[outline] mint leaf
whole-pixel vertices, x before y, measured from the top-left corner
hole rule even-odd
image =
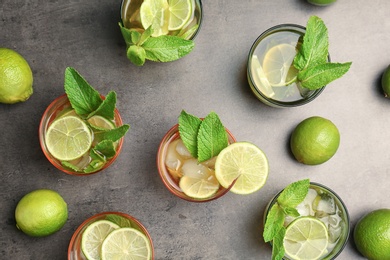
[[[224,127],[217,114],[212,112],[206,116],[202,122],[200,126],[197,139],[198,147],[198,155],[197,157],[199,162],[203,162],[219,154],[224,148],[228,146],[228,139],[226,131]]]
[[[65,71],[65,81],[64,88],[71,105],[75,110],[78,115],[85,115],[89,114],[97,109],[103,101],[102,100],[99,93],[93,88],[87,82],[74,68],[68,67]]]
[[[126,124],[123,125],[117,128],[106,131],[99,132],[95,133],[95,138],[97,138],[99,140],[112,140],[110,141],[115,142],[117,141],[125,135],[128,130],[129,130],[130,126]]]
[[[202,122],[198,117],[192,115],[187,113],[183,110],[182,110],[178,120],[179,122],[179,131],[180,137],[186,147],[194,158],[198,158],[198,151],[197,138],[199,129]]]
[[[295,208],[290,207],[287,207],[283,208],[284,213],[287,215],[294,217],[299,217],[300,215],[297,209]]]
[[[122,35],[126,43],[127,47],[128,47],[133,44],[137,44],[139,42],[141,35],[138,31],[129,29],[123,26],[123,25],[120,21],[118,24],[120,28]]]
[[[133,226],[130,220],[121,216],[114,214],[108,214],[110,215],[106,215],[106,220],[110,221],[116,224],[120,227],[122,228],[125,227],[133,227]]]
[[[106,97],[97,109],[93,112],[89,114],[87,118],[91,118],[92,116],[97,115],[104,117],[104,118],[113,120],[114,118],[114,113],[116,105],[116,94],[114,91],[110,91]]]
[[[127,50],[127,58],[134,64],[138,66],[142,66],[145,62],[146,56],[146,54],[145,50],[141,47],[136,45],[131,45]]]
[[[94,149],[91,149],[90,154],[91,159],[92,159],[90,163],[83,171],[85,173],[89,173],[94,172],[100,169],[105,165],[106,161],[106,159]]]
[[[281,227],[275,236],[272,242],[272,260],[282,260],[285,254],[284,243],[284,237],[286,232],[286,228],[282,227]]]
[[[285,219],[285,214],[283,210],[278,204],[279,203],[275,203],[271,208],[267,215],[266,220],[264,227],[263,237],[265,242],[269,242],[274,239],[274,238],[282,227]]]
[[[290,184],[281,192],[277,200],[278,204],[282,206],[280,207],[287,208],[294,208],[300,204],[303,201],[307,194],[309,189],[310,183],[309,179],[305,179]]]
[[[75,165],[67,161],[61,161],[61,164],[65,167],[70,169],[76,172],[81,172],[81,169]]]
[[[323,21],[319,17],[315,16],[311,16],[307,22],[306,31],[303,38],[303,42],[294,60],[294,66],[299,70],[303,70],[309,67],[319,65],[327,62],[328,54],[328,34],[327,29]]]
[[[152,33],[153,33],[152,26],[149,26],[142,34],[140,38],[138,43],[136,44],[140,46],[143,45],[148,38],[151,37]]]
[[[181,30],[178,34],[177,36],[181,38],[189,40],[195,32],[199,27],[199,25],[197,24],[195,25],[189,29],[187,30]]]
[[[320,64],[313,67],[310,67],[305,70],[298,72],[298,79],[300,82],[301,86],[309,89],[314,90],[320,88],[341,77],[348,71],[352,63],[349,62],[345,63],[330,63]]]
[[[104,155],[107,158],[111,158],[115,156],[116,152],[114,145],[114,142],[110,140],[104,140],[100,142],[92,149],[96,152],[96,153]]]
[[[150,37],[146,40],[142,46],[145,50],[146,55],[146,59],[154,61],[167,62],[176,60],[186,55],[191,52],[194,47],[194,43],[190,40],[186,40],[176,36],[163,35],[156,37]]]

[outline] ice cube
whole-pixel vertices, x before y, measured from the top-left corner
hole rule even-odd
[[[217,157],[217,156],[214,157],[206,161],[202,162],[202,164],[209,168],[214,169],[215,169],[215,164]]]
[[[176,148],[176,152],[184,159],[188,159],[193,157],[192,156],[188,149],[186,147],[181,139],[180,138],[177,142]]]
[[[199,163],[198,163],[197,159],[192,158],[194,159],[189,159],[184,162],[182,168],[181,168],[183,175],[188,176],[192,178],[205,179],[209,178],[210,176],[214,174],[213,170],[212,170],[205,166]]]
[[[302,217],[303,216],[314,216],[314,214],[313,203],[316,198],[318,194],[315,189],[309,189],[308,192],[307,196],[305,198],[296,208]]]
[[[329,195],[325,194],[322,194],[321,196],[321,200],[319,201],[317,206],[316,213],[317,216],[332,215],[336,213],[336,207],[334,198]]]
[[[329,242],[331,243],[335,243],[340,237],[341,235],[342,227],[340,226],[334,227],[330,225],[328,229]]]
[[[178,171],[180,168],[182,164],[182,160],[179,154],[177,153],[176,148],[177,145],[179,140],[175,140],[168,145],[165,161],[165,165],[170,169],[174,171]]]

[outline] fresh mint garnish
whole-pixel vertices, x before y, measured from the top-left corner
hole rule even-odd
[[[132,29],[125,28],[121,22],[118,23],[127,46],[127,58],[133,63],[138,66],[142,66],[146,60],[150,60],[160,62],[167,62],[176,60],[190,53],[194,47],[194,42],[191,40],[183,39],[188,36],[185,32],[181,37],[170,35],[163,35],[156,37],[151,36],[152,32],[151,26],[145,30],[142,34]]]
[[[308,193],[309,189],[310,183],[309,179],[305,179],[290,184],[280,193],[276,202],[272,206],[267,215],[265,224],[264,228],[263,237],[265,242],[271,242],[273,247],[272,255],[272,259],[279,260],[283,258],[284,254],[284,247],[283,243],[284,237],[286,230],[284,226],[285,217],[288,215],[295,217],[299,216],[298,212],[295,208],[304,200]]]
[[[109,120],[113,120],[116,106],[116,93],[113,91],[109,92],[105,98],[102,98],[98,91],[93,88],[74,68],[68,67],[65,72],[65,91],[73,109],[82,119],[86,120],[95,115],[103,117]],[[94,138],[99,141],[90,151],[91,162],[89,164],[84,170],[69,162],[65,161],[61,162],[63,166],[67,167],[75,171],[88,173],[96,171],[103,167],[107,161],[107,160],[115,156],[116,152],[114,143],[124,136],[130,127],[130,126],[126,124],[112,129],[104,129],[97,126],[92,126],[89,124],[94,130]]]
[[[219,154],[228,144],[228,137],[225,129],[216,113],[212,112],[206,116],[203,120],[187,113],[183,110],[179,117],[179,130],[180,136],[184,144],[194,158],[197,158],[199,162],[205,161]]]
[[[351,62],[341,63],[332,63],[328,62],[328,49],[329,45],[328,38],[328,32],[323,20],[316,16],[311,16],[307,22],[306,31],[304,35],[302,45],[299,47],[293,63],[294,67],[299,71],[296,79],[301,86],[313,90],[318,89],[343,76],[349,69],[352,63]]]

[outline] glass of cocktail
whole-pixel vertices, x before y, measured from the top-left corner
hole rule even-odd
[[[295,80],[298,72],[296,68],[292,65],[296,54],[299,47],[302,43],[302,39],[305,32],[305,27],[293,24],[283,24],[271,28],[262,33],[253,44],[249,53],[247,67],[247,76],[249,84],[253,92],[258,99],[269,106],[281,108],[300,106],[310,102],[316,98],[324,90],[325,86],[315,90],[310,90],[303,87]],[[328,61],[330,60],[328,55]]]
[[[87,152],[78,158],[68,161],[69,165],[53,156],[49,150],[46,141],[46,136],[48,129],[53,122],[60,118],[67,117],[65,116],[79,117],[72,108],[66,93],[53,101],[47,108],[42,116],[39,128],[39,134],[40,144],[43,151],[48,160],[58,169],[68,174],[81,176],[98,172],[107,168],[115,161],[119,154],[120,154],[123,142],[123,138],[119,139],[115,144],[115,148],[116,152],[114,156],[108,159],[103,163],[96,161],[96,168],[86,171],[91,163],[94,159],[91,155],[91,148],[99,142],[97,133],[99,127],[110,129],[124,125],[118,110],[115,108],[115,117],[112,121],[99,117],[95,117],[95,123],[98,127],[92,128],[90,124],[86,124],[94,139],[90,148]],[[71,167],[70,165],[74,165],[76,167]]]
[[[229,191],[229,188],[225,188],[221,186],[215,176],[214,168],[216,157],[199,164],[195,158],[193,158],[184,145],[180,137],[179,129],[179,125],[177,124],[168,131],[163,138],[158,148],[157,159],[158,172],[164,184],[171,193],[182,199],[192,202],[206,202],[219,198]],[[227,128],[226,130],[229,144],[236,142],[235,138]],[[189,189],[186,195],[180,187],[180,185],[191,185],[192,181],[194,189]],[[196,193],[196,198],[192,197],[190,193]],[[196,173],[200,173],[203,175],[200,179]],[[183,178],[183,170],[188,177]],[[202,190],[201,193],[196,192]]]
[[[303,201],[297,206],[295,208],[300,215],[299,217],[286,216],[283,225],[288,230],[289,225],[295,221],[304,218],[313,218],[322,222],[327,232],[327,236],[328,240],[324,249],[317,259],[325,260],[334,259],[341,253],[345,246],[349,237],[350,231],[350,221],[347,209],[340,197],[333,191],[329,188],[321,184],[310,182],[309,190]],[[303,235],[297,238],[298,241],[293,241],[285,237],[283,242],[284,248],[289,247],[284,256],[283,259],[288,260],[293,259],[297,259],[297,255],[291,256],[287,252],[295,253],[304,254],[305,250],[310,250],[311,252],[318,250],[315,238],[312,241],[313,248],[308,249],[308,247],[303,248],[299,246],[306,241],[306,232],[301,230]],[[282,190],[270,201],[265,210],[264,217],[264,223],[265,223],[272,207],[277,202],[279,195],[284,191]]]
[[[129,233],[140,235],[137,238],[139,242],[136,249],[142,251],[144,258],[139,258],[150,260],[154,259],[154,250],[152,240],[146,228],[135,218],[127,214],[119,212],[102,212],[91,217],[84,221],[75,231],[70,241],[68,249],[68,260],[83,260],[87,259],[85,254],[99,254],[102,245],[97,245],[103,243],[110,233],[115,230],[117,231],[121,229],[127,231],[134,231],[134,233]],[[83,241],[83,239],[88,239],[88,235],[83,235],[86,231],[91,233],[93,235],[93,227],[100,231],[94,237],[95,241]],[[96,224],[98,222],[102,223],[100,230]],[[95,250],[92,248],[95,244],[99,248]],[[112,230],[108,229],[108,225]],[[145,246],[141,244],[145,242]],[[95,227],[91,226],[95,224]]]

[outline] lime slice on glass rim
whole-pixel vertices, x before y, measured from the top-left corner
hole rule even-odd
[[[88,260],[96,260],[101,259],[101,247],[104,240],[110,233],[119,228],[117,224],[107,220],[99,220],[89,225],[83,233],[82,235],[81,246],[82,251]]]
[[[155,37],[168,34],[169,14],[169,8],[167,0],[146,0],[141,4],[140,11],[140,16],[142,25],[145,30],[151,26],[152,28],[152,36]]]
[[[78,158],[87,153],[91,146],[92,142],[92,134],[89,128],[85,122],[79,118],[75,116],[66,116],[57,119],[49,126],[45,138],[46,145],[50,154],[55,158],[62,161],[70,161]]]
[[[237,194],[250,194],[262,188],[265,183],[268,176],[269,168],[268,161],[263,151],[261,150],[255,145],[248,142],[237,142],[228,146],[221,151],[217,158],[215,166],[215,171],[216,177],[219,182],[224,188],[228,188],[233,182],[235,182],[230,191]]]
[[[283,87],[288,85],[295,81],[297,73],[298,72],[292,64],[296,54],[296,50],[294,46],[290,44],[283,43],[274,46],[266,52],[263,62],[263,68],[264,74],[267,78],[272,87]]]
[[[296,260],[313,260],[318,259],[327,252],[328,240],[328,232],[326,227],[324,223],[316,218],[310,217],[299,217],[288,225],[286,229],[286,233],[284,239],[284,244],[285,252],[289,258]]]
[[[133,228],[128,228],[127,227],[123,228],[117,229],[111,232],[102,243],[101,252],[101,260],[122,259],[126,259],[149,260],[151,256],[151,247],[147,237],[139,231]]]
[[[168,0],[169,10],[169,20],[168,29],[171,31],[178,30],[184,27],[189,20],[192,15],[193,10],[192,1],[193,0]]]

